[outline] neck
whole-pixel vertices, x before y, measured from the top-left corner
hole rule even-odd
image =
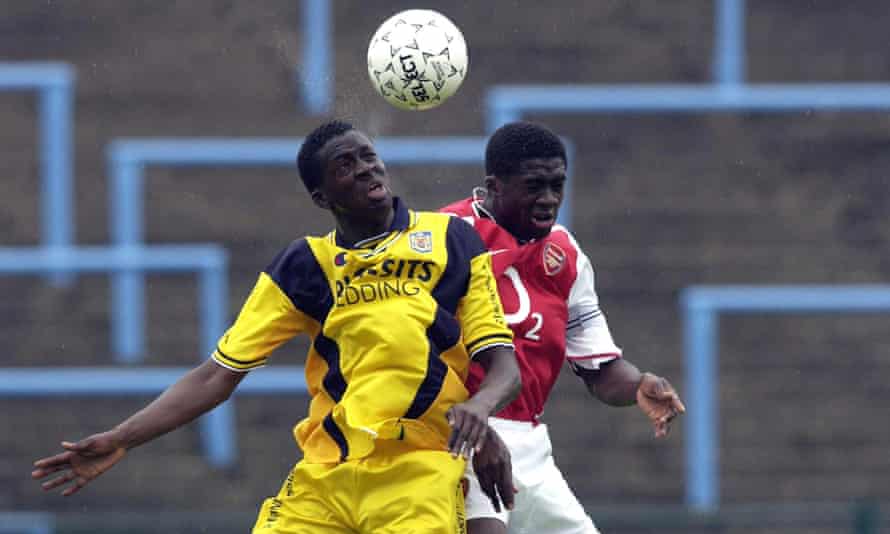
[[[379,235],[388,231],[392,224],[396,210],[390,208],[379,216],[359,219],[335,214],[337,221],[337,232],[341,241],[349,246],[353,246],[357,242]]]
[[[488,195],[482,200],[481,207],[490,218],[499,226],[509,233],[520,243],[523,243],[528,240],[521,237],[511,228],[503,222],[504,218],[499,217],[493,201],[492,196]]]

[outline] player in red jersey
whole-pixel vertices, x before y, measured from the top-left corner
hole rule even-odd
[[[566,155],[564,145],[554,133],[541,125],[516,121],[499,128],[487,144],[485,188],[475,190],[473,196],[441,209],[472,223],[491,253],[507,321],[512,328],[522,379],[521,395],[489,421],[510,449],[515,486],[518,490],[513,510],[497,510],[481,490],[472,470],[468,470],[469,490],[466,501],[469,534],[502,534],[507,532],[594,533],[598,532],[554,463],[547,428],[539,420],[549,394],[565,361],[581,377],[592,395],[610,406],[638,405],[654,425],[656,437],[666,436],[672,419],[686,409],[668,380],[650,373],[643,373],[625,359],[613,340],[595,290],[593,266],[568,230],[556,223],[566,177]],[[478,387],[485,371],[473,365],[467,382],[471,391]],[[486,449],[473,460],[476,466],[488,461]]]

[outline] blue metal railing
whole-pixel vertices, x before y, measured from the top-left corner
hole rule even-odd
[[[42,512],[8,512],[0,511],[0,534],[52,534],[55,530],[55,522],[53,514]]]
[[[83,396],[96,397],[130,395],[155,395],[163,391],[191,369],[184,367],[141,367],[137,369],[115,366],[111,367],[42,367],[0,368],[0,397],[14,398]],[[250,372],[234,392],[238,395],[264,395],[306,393],[306,387],[303,366],[281,365]],[[232,441],[233,433],[219,431],[215,426],[208,435],[209,440]]]
[[[294,166],[297,149],[303,141],[299,138],[229,139],[172,138],[147,140],[133,139],[118,139],[110,145],[108,152],[110,171],[110,218],[114,245],[121,247],[138,246],[144,241],[144,213],[143,208],[145,169],[146,165],[189,166],[212,165],[241,166],[256,165]],[[112,290],[112,347],[117,361],[125,363],[136,363],[142,359],[144,352],[144,293],[144,278],[139,272],[120,272],[114,275]],[[387,164],[474,164],[484,160],[485,137],[386,138],[375,139],[375,146]],[[565,223],[571,219],[571,191],[567,189],[565,203],[560,215],[560,222]],[[573,144],[564,139],[570,156],[574,153]]]
[[[302,5],[303,38],[302,64],[296,68],[297,80],[302,92],[303,104],[309,113],[318,115],[330,112],[333,90],[332,24],[331,7],[330,0],[303,0]]]
[[[745,0],[715,0],[715,36],[713,66],[714,82],[725,88],[744,83],[745,77],[746,53],[745,46]]]
[[[818,110],[856,111],[871,110],[885,111],[890,109],[890,84],[872,83],[853,84],[748,84],[735,86],[667,84],[663,85],[551,85],[496,86],[489,90],[486,99],[488,128],[492,130],[507,122],[518,120],[526,113],[615,113],[619,112],[640,113],[699,113],[715,111],[740,112],[794,112]]]
[[[144,272],[197,272],[199,280],[200,352],[204,358],[211,353],[225,328],[228,309],[227,288],[227,253],[222,247],[212,244],[207,245],[196,244],[192,245],[166,245],[158,246],[52,248],[44,247],[0,247],[0,275],[15,275],[93,272],[97,273]],[[235,463],[236,455],[233,406],[228,403],[201,421],[203,444],[211,464],[218,466],[229,466]],[[24,381],[4,381],[5,387],[13,390],[24,386]],[[40,379],[54,382],[52,374],[42,373]],[[221,435],[230,437],[223,440],[217,438]],[[131,376],[138,381],[138,372]]]
[[[73,160],[72,145],[74,84],[75,76],[73,68],[63,63],[0,63],[0,91],[38,91],[39,150],[41,194],[41,245],[48,247],[67,247],[72,245],[75,228],[73,201],[73,180],[72,176]],[[51,278],[57,283],[69,283],[72,278],[70,273],[58,272]]]
[[[712,512],[718,508],[720,499],[719,457],[719,397],[716,392],[719,383],[717,369],[718,364],[719,316],[725,313],[810,313],[814,312],[871,313],[890,312],[890,285],[835,286],[693,286],[683,291],[681,298],[684,327],[686,386],[685,396],[690,407],[684,427],[686,434],[686,501],[693,509]]]

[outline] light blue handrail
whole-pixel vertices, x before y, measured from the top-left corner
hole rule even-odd
[[[692,508],[702,511],[713,512],[718,508],[720,499],[719,455],[719,397],[716,393],[719,382],[718,375],[719,317],[725,313],[801,313],[824,312],[859,313],[890,313],[890,285],[781,286],[693,286],[684,290],[681,296],[684,330],[686,382],[685,394],[689,407],[686,425],[686,501]]]
[[[132,368],[110,367],[30,367],[26,368],[0,368],[0,398],[50,398],[127,396],[159,394],[188,372],[190,368],[178,367],[148,367]],[[237,437],[233,401],[222,404],[199,420],[202,444],[208,463],[219,468],[232,468],[237,462]],[[235,391],[235,395],[269,395],[305,393],[306,389],[303,366],[284,365],[268,369],[255,370],[248,374]]]
[[[203,359],[211,353],[224,330],[228,311],[227,274],[228,255],[224,248],[214,244],[195,244],[191,245],[159,245],[153,246],[53,248],[43,247],[0,247],[0,275],[16,275],[91,272],[95,273],[158,272],[197,272],[199,281],[200,353]],[[235,464],[237,454],[234,436],[234,408],[230,403],[213,412],[201,422],[204,448],[212,464],[221,468]],[[210,437],[227,434],[231,439],[219,440]],[[8,387],[18,387],[21,383],[13,382]]]
[[[55,521],[52,514],[43,512],[12,512],[0,511],[0,534],[53,534],[55,531]]]
[[[0,397],[15,398],[39,398],[80,396],[89,397],[155,395],[166,389],[191,369],[186,367],[151,367],[129,368],[115,366],[111,367],[43,367],[0,368]],[[303,365],[281,365],[253,371],[246,376],[235,391],[235,395],[274,395],[306,392],[306,388]],[[215,440],[230,440],[233,434],[217,432],[208,437]]]
[[[120,247],[137,246],[144,241],[144,213],[143,208],[145,169],[147,165],[190,166],[213,165],[239,166],[254,165],[295,166],[296,151],[302,142],[302,138],[243,138],[239,139],[168,138],[164,139],[117,139],[108,148],[108,163],[110,168],[109,205],[113,244]],[[390,164],[477,164],[484,161],[485,137],[440,137],[418,138],[383,137],[375,140],[375,145],[384,160]],[[137,363],[144,355],[144,275],[137,272],[120,272],[114,275],[112,290],[112,348],[118,362]],[[567,189],[559,220],[565,226],[571,218],[571,190]],[[575,152],[570,140],[564,140],[570,155]]]
[[[332,35],[333,31],[330,0],[302,0],[302,11],[303,30],[302,39],[302,65],[298,66],[296,71],[298,83],[302,90],[303,103],[308,112],[315,115],[325,114],[330,111],[333,92],[333,80]]]
[[[593,113],[699,113],[716,111],[731,112],[800,112],[816,110],[858,111],[869,110],[885,111],[890,108],[890,84],[878,83],[811,83],[807,84],[747,84],[735,86],[666,84],[574,85],[533,85],[495,86],[489,90],[486,99],[488,129],[492,130],[504,123],[521,119],[526,113],[543,113],[556,114],[586,112]]]
[[[41,245],[48,247],[71,247],[75,230],[73,199],[73,156],[72,147],[74,87],[75,77],[73,68],[64,63],[0,63],[0,91],[38,91],[38,109],[41,198]],[[70,273],[58,272],[50,278],[57,284],[69,284],[72,280]]]
[[[715,0],[715,10],[714,77],[715,84],[725,87],[731,87],[743,83],[745,79],[746,52],[745,41],[745,0]]]

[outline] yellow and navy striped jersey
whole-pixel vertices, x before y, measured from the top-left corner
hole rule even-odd
[[[487,347],[512,344],[512,333],[506,324],[491,267],[491,259],[474,229],[463,220],[443,214],[410,211],[395,198],[395,215],[390,231],[346,248],[335,233],[297,240],[279,254],[260,276],[234,324],[222,337],[213,357],[217,363],[239,372],[261,367],[274,349],[301,332],[310,335],[311,343],[305,366],[306,380],[311,400],[308,415],[293,431],[308,463],[323,463],[362,458],[372,453],[375,439],[398,439],[417,449],[446,449],[450,431],[445,414],[450,407],[469,398],[464,384],[471,356]]]

